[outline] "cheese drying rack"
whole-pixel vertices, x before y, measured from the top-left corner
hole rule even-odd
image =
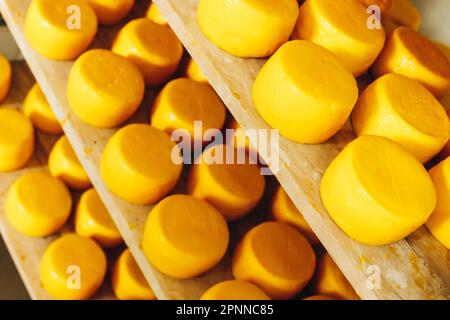
[[[355,137],[350,126],[346,126],[333,138],[321,145],[300,145],[284,138],[280,138],[280,168],[275,175],[323,244],[362,299],[450,299],[450,253],[423,227],[401,241],[385,246],[367,246],[352,240],[339,229],[324,209],[319,194],[320,179],[328,165],[343,147]],[[66,97],[67,79],[72,63],[51,61],[35,52],[26,41],[23,28],[26,10],[31,0],[1,0],[0,10],[24,57],[63,127],[64,131],[147,280],[159,299],[198,299],[203,292],[213,284],[232,277],[229,266],[229,253],[215,268],[196,278],[187,280],[174,279],[161,273],[152,266],[144,256],[141,245],[143,227],[151,206],[133,205],[113,195],[108,189],[98,173],[101,155],[106,143],[115,130],[94,128],[80,121],[71,111]],[[255,77],[265,60],[259,59],[243,59],[234,57],[218,49],[203,36],[196,22],[196,11],[198,0],[153,0],[189,53],[199,65],[211,84],[243,129],[270,129],[256,112],[251,96],[251,90]],[[120,26],[100,28],[93,47],[110,48],[111,41]],[[138,1],[130,18],[144,15],[148,1]],[[148,114],[151,100],[155,92],[149,91],[141,109]],[[379,281],[373,287],[373,270],[378,271]],[[270,146],[271,141],[269,137],[266,143]],[[143,117],[134,117],[134,121]]]

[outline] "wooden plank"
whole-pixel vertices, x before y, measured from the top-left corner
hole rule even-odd
[[[386,246],[374,247],[360,244],[350,239],[336,226],[323,207],[320,197],[319,190],[321,177],[329,164],[343,147],[354,138],[351,128],[347,125],[344,129],[328,142],[320,145],[301,145],[282,138],[280,144],[281,169],[276,175],[279,180],[322,242],[361,297],[367,299],[441,299],[450,297],[450,270],[448,262],[448,251],[441,245],[423,228],[405,240]],[[196,11],[198,0],[153,0],[191,55],[197,62],[233,115],[244,129],[270,129],[256,112],[251,95],[251,89],[256,76],[265,60],[261,59],[242,59],[234,57],[217,48],[203,36],[196,21]],[[367,283],[373,279],[373,270],[380,270],[380,287],[374,288]],[[435,255],[428,254],[425,248],[433,248]],[[266,143],[271,144],[270,137]]]

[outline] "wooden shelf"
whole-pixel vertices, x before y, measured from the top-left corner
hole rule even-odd
[[[362,245],[348,238],[333,222],[322,206],[319,194],[320,179],[325,169],[341,148],[353,138],[352,130],[348,126],[326,144],[312,146],[296,144],[281,138],[281,169],[277,174],[278,179],[358,293],[363,299],[442,299],[450,297],[450,276],[448,264],[448,250],[441,245],[423,228],[406,239],[388,246],[376,247]],[[197,278],[189,280],[177,280],[166,276],[154,269],[144,256],[140,245],[144,223],[151,207],[131,205],[111,194],[99,175],[99,161],[106,142],[115,131],[94,128],[82,122],[71,112],[66,97],[66,82],[72,62],[57,62],[49,60],[38,54],[27,44],[23,31],[24,19],[29,0],[2,0],[0,4],[0,9],[28,64],[48,99],[66,134],[119,229],[137,262],[159,299],[196,299],[212,284],[231,277],[227,256],[216,268]],[[201,33],[195,20],[197,0],[153,0],[157,5],[189,52],[198,63],[228,108],[244,129],[269,129],[256,112],[250,94],[253,82],[264,60],[235,58],[214,47]],[[101,28],[93,47],[109,48],[112,37],[120,26],[113,28]],[[380,288],[370,289],[368,283],[372,275],[367,268],[373,265],[380,269]],[[153,93],[149,91],[142,108],[132,121],[141,121],[147,117]],[[143,16],[148,2],[139,0],[132,16]]]

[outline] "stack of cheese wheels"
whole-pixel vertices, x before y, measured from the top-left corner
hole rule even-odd
[[[218,210],[205,201],[186,195],[172,195],[159,202],[151,211],[147,219],[143,236],[142,245],[145,254],[150,262],[160,271],[173,277],[185,279],[197,276],[207,271],[216,265],[223,257],[228,246],[229,234],[227,223]]]
[[[5,99],[8,94],[11,84],[12,75],[12,71],[11,66],[9,62],[4,56],[0,54],[0,104]]]
[[[56,60],[71,60],[77,57],[88,48],[94,38],[97,31],[97,18],[93,9],[83,0],[62,0],[56,2],[52,0],[32,0],[28,9],[25,22],[25,34],[28,41],[33,48],[38,52],[48,58]]]
[[[105,25],[113,25],[119,22],[127,16],[133,7],[135,2],[134,0],[86,0],[88,4],[92,7],[97,17],[100,24]]]
[[[228,221],[235,221],[242,218],[250,212],[259,202],[263,195],[265,187],[265,180],[256,164],[252,164],[244,159],[243,163],[238,163],[238,159],[236,149],[227,145],[216,145],[206,149],[201,156],[200,160],[194,164],[189,175],[187,188],[190,195],[208,202],[218,209]]]

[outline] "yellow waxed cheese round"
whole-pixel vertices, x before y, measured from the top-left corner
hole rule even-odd
[[[34,153],[34,130],[31,122],[22,112],[7,108],[0,108],[0,172],[8,171],[12,171],[24,166]]]
[[[0,102],[2,102],[7,96],[11,85],[12,77],[12,71],[11,66],[8,60],[1,54],[0,55]]]
[[[227,153],[236,152],[233,148],[223,145],[216,145],[205,150],[202,155],[202,161],[193,165],[188,179],[187,186],[188,193],[197,198],[205,200],[211,204],[222,213],[226,220],[230,221],[234,221],[242,218],[256,207],[263,195],[265,187],[265,180],[256,164],[252,164],[247,161],[238,164],[235,157],[233,161],[227,161]]]
[[[419,11],[413,4],[410,0],[393,0],[391,7],[387,12],[387,16],[399,24],[413,28],[415,30],[419,30],[421,23],[421,16]]]
[[[170,276],[183,279],[195,277],[207,271],[213,267],[221,260],[225,253],[229,242],[229,233],[227,224],[220,212],[206,202],[187,195],[173,195],[164,199],[155,206],[148,216],[143,236],[142,244],[144,252],[149,261],[161,272]]]
[[[331,297],[324,295],[314,295],[316,296],[312,296],[302,299],[305,300],[336,300]]]
[[[316,272],[311,285],[313,292],[321,297],[325,296],[329,299],[350,300],[359,300],[359,297],[351,285],[340,270],[329,254],[326,251],[318,260]]]
[[[106,257],[103,251],[93,240],[73,234],[69,233],[52,242],[45,251],[40,263],[40,279],[44,288],[53,298],[63,300],[77,300],[88,299],[93,296],[101,285],[105,276],[107,264]]]
[[[273,299],[287,299],[291,298],[305,287],[313,275],[315,266],[315,255],[313,250],[306,238],[293,228],[286,224],[279,222],[265,222],[255,227],[245,234],[243,238],[235,250],[232,262],[232,269],[234,277],[238,280],[247,281],[256,285],[262,289],[265,293]]]
[[[76,60],[69,74],[68,83],[67,95],[69,103],[74,113],[83,121],[95,127],[107,128],[116,127],[127,119],[136,111],[143,99],[145,87],[143,78],[137,67],[124,58],[109,51],[101,49],[94,49],[85,53]]]
[[[354,131],[358,136],[367,135],[374,135],[386,137],[400,144],[420,161],[425,163],[435,156],[445,145],[450,137],[450,123],[443,107],[435,97],[418,82],[404,76],[395,74],[388,74],[376,80],[362,93],[351,116]]]
[[[154,3],[151,3],[148,8],[146,13],[146,17],[154,22],[158,24],[165,25],[167,25],[168,24],[164,17],[163,17],[158,9]]]
[[[288,40],[291,34],[298,16],[298,4],[296,0],[269,0],[265,1],[255,0],[200,0],[197,13],[197,20],[200,27],[205,36],[220,48],[235,56],[244,57],[251,57],[255,58],[268,56],[272,54],[284,43]]]
[[[398,27],[389,35],[384,48],[371,69],[372,73],[375,77],[379,77],[388,73],[395,73],[404,75],[420,82],[437,97],[440,98],[444,96],[450,88],[450,63],[438,47],[421,34],[408,27]]]
[[[116,246],[122,243],[122,238],[120,233],[103,203],[96,190],[92,188],[83,193],[77,205],[74,222],[75,230],[78,235],[92,238],[103,247],[107,248]]]
[[[192,142],[197,141],[203,141],[203,137],[206,131],[210,129],[215,129],[220,130],[224,125],[226,113],[226,108],[211,86],[206,83],[202,83],[186,78],[181,78],[171,81],[161,90],[154,103],[151,112],[150,122],[152,126],[171,134],[174,130],[181,129],[187,130],[190,135]],[[201,130],[195,130],[196,125],[195,121],[201,121]]]
[[[25,235],[33,237],[43,237],[54,233],[60,229],[66,222],[71,212],[72,200],[70,193],[64,184],[59,180],[43,172],[32,172],[23,175],[12,185],[7,194],[6,199],[6,205],[5,209],[8,220],[15,229]]]
[[[155,300],[156,296],[148,284],[132,255],[129,249],[125,249],[116,261],[113,268],[111,279],[113,291],[118,299],[123,300]]]
[[[346,122],[358,98],[358,90],[356,81],[352,75],[337,59],[330,51],[309,41],[296,40],[286,43],[268,60],[259,73],[253,87],[253,99],[257,110],[261,117],[273,128],[280,130],[280,134],[296,142],[303,143],[322,143],[336,133]]]
[[[113,42],[112,51],[126,58],[137,66],[141,72],[145,80],[146,85],[151,86],[157,86],[162,84],[168,80],[176,70],[179,64],[183,54],[183,48],[176,36],[169,26],[158,24],[146,18],[140,18],[130,22],[121,29]]]
[[[91,184],[90,180],[68,140],[66,136],[62,136],[53,147],[49,155],[48,164],[50,172],[53,176],[62,180],[68,187],[79,190],[83,190],[89,188]]]
[[[107,143],[102,156],[100,170],[103,179],[111,191],[118,196],[132,203],[145,205],[157,202],[175,187],[181,174],[182,168],[182,160],[176,145],[167,134],[146,124],[132,124],[118,130]]]
[[[367,8],[362,5],[359,0],[342,0],[338,1],[320,0],[308,0],[301,6],[298,21],[293,34],[293,38],[307,40],[311,41],[326,48],[335,54],[338,59],[356,76],[358,76],[367,71],[375,60],[382,49],[385,41],[384,29],[372,29],[368,28],[368,19]]]
[[[59,134],[63,132],[61,127],[46,98],[40,88],[37,82],[30,90],[25,99],[23,106],[23,111],[26,116],[30,119],[35,127],[44,132],[54,134]]]
[[[272,199],[269,213],[271,217],[272,217],[277,221],[286,223],[297,229],[299,231],[307,238],[312,245],[318,244],[319,240],[312,230],[309,225],[298,210],[283,188],[279,186],[276,191]]]
[[[191,58],[189,58],[187,63],[186,66],[185,72],[185,76],[191,79],[200,82],[210,83],[206,77],[203,73],[198,64]]]
[[[253,284],[248,282],[235,280],[229,280],[218,283],[210,288],[202,295],[201,300],[271,300],[260,288]]]
[[[374,245],[383,245],[397,241],[407,236],[425,223],[431,214],[436,204],[436,193],[430,177],[421,163],[398,144],[386,138],[374,136],[361,136],[346,146],[342,151],[332,162],[323,176],[320,188],[321,197],[325,208],[336,223],[349,237],[365,244]]]
[[[440,43],[435,43],[435,44],[446,57],[449,62],[450,60],[450,47],[444,44]],[[442,105],[443,105],[446,110],[450,110],[450,88],[441,100]]]
[[[60,0],[55,2],[54,0],[32,0],[27,12],[25,22],[25,35],[29,43],[35,50],[49,59],[58,60],[72,60],[86,50],[96,35],[97,29],[97,18],[92,8],[84,0]]]
[[[434,183],[436,189],[437,199],[436,207],[426,224],[426,226],[437,240],[443,244],[446,248],[450,249],[450,158],[447,158],[431,169],[429,173]]]
[[[87,2],[92,8],[94,10],[101,25],[113,25],[119,22],[125,18],[130,12],[134,5],[135,1],[133,0],[87,0]]]

